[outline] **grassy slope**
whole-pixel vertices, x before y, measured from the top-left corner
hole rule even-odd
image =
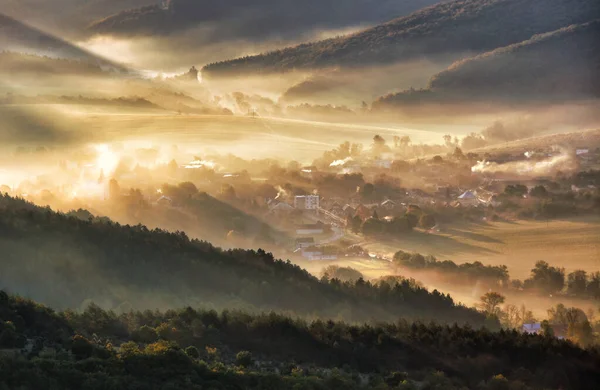
[[[535,34],[548,32],[573,24],[593,20],[600,15],[600,4],[593,0],[458,0],[450,2],[445,2],[423,9],[412,14],[349,36],[311,43],[272,52],[208,65],[204,69],[204,74],[210,76],[229,73],[284,71],[296,68],[317,68],[337,66],[356,66],[381,64],[405,61],[419,57],[457,57],[466,52],[484,52],[526,40]]]

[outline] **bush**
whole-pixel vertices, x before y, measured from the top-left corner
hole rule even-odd
[[[253,365],[254,361],[251,352],[247,351],[241,351],[237,353],[236,358],[236,363],[237,365],[242,367],[247,368]]]
[[[436,221],[434,217],[432,215],[428,214],[423,214],[425,215],[422,215],[419,221],[419,225],[423,228],[425,229],[429,229],[435,226],[436,225]]]
[[[80,360],[88,358],[92,356],[94,349],[94,347],[91,342],[84,337],[80,335],[75,335],[72,340],[71,351],[76,358]]]
[[[195,346],[190,346],[185,349],[185,351],[186,355],[194,359],[198,359],[200,356],[200,354],[198,350]]]
[[[156,330],[146,325],[145,325],[132,332],[132,338],[134,341],[148,344],[156,342],[158,339],[158,335]]]

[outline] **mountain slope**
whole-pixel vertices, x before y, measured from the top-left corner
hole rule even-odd
[[[312,30],[341,28],[382,22],[394,16],[402,15],[428,5],[438,2],[440,0],[346,0],[342,2],[335,0],[307,0],[303,2],[292,0],[266,0],[252,1],[226,0],[172,0],[158,4],[126,10],[97,21],[89,27],[93,33],[130,36],[137,35],[172,34],[195,27],[208,28],[203,34],[209,33],[212,40],[239,38],[247,39],[276,37],[287,39],[304,34]]]
[[[495,321],[486,321],[482,313],[455,304],[450,297],[436,292],[430,293],[411,282],[401,281],[393,285],[374,285],[360,281],[355,285],[342,284],[338,281],[320,281],[301,268],[274,258],[263,251],[222,250],[207,243],[189,239],[184,233],[169,233],[159,230],[150,230],[143,226],[122,226],[103,219],[84,220],[52,212],[21,200],[2,195],[0,204],[0,287],[60,307],[79,307],[90,299],[105,307],[113,308],[133,305],[137,308],[148,308],[199,305],[221,308],[243,308],[249,310],[278,310],[302,316],[315,316],[329,318],[343,318],[349,321],[396,320],[398,316],[431,320],[496,326]]]
[[[128,71],[125,67],[93,54],[66,41],[40,30],[30,26],[6,15],[0,13],[0,51],[9,51],[29,53],[59,58],[74,59],[84,61],[106,68],[123,72]]]
[[[432,102],[481,101],[481,99],[497,101],[523,101],[527,100],[544,101],[567,99],[600,98],[600,19],[592,22],[567,27],[549,33],[537,35],[528,40],[463,60],[457,62],[446,70],[432,77],[427,89],[419,91],[407,91],[382,97],[374,104],[375,108],[387,105]]]
[[[566,26],[590,21],[600,17],[600,3],[594,0],[456,0],[428,7],[409,15],[349,36],[311,43],[263,54],[210,64],[204,67],[203,75],[214,76],[232,73],[275,72],[291,70],[342,66],[347,67],[376,65],[407,61],[425,57],[431,59],[457,59],[466,53],[487,51],[526,40],[535,34],[549,32]]]

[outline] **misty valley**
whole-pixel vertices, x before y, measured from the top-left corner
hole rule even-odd
[[[593,0],[305,0],[212,1],[208,0],[0,0],[0,390],[57,389],[213,389],[594,390],[600,387],[600,3]]]

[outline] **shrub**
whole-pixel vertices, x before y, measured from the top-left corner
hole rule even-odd
[[[247,351],[241,351],[237,353],[236,358],[236,364],[242,367],[247,368],[253,365],[254,361],[251,352]]]

